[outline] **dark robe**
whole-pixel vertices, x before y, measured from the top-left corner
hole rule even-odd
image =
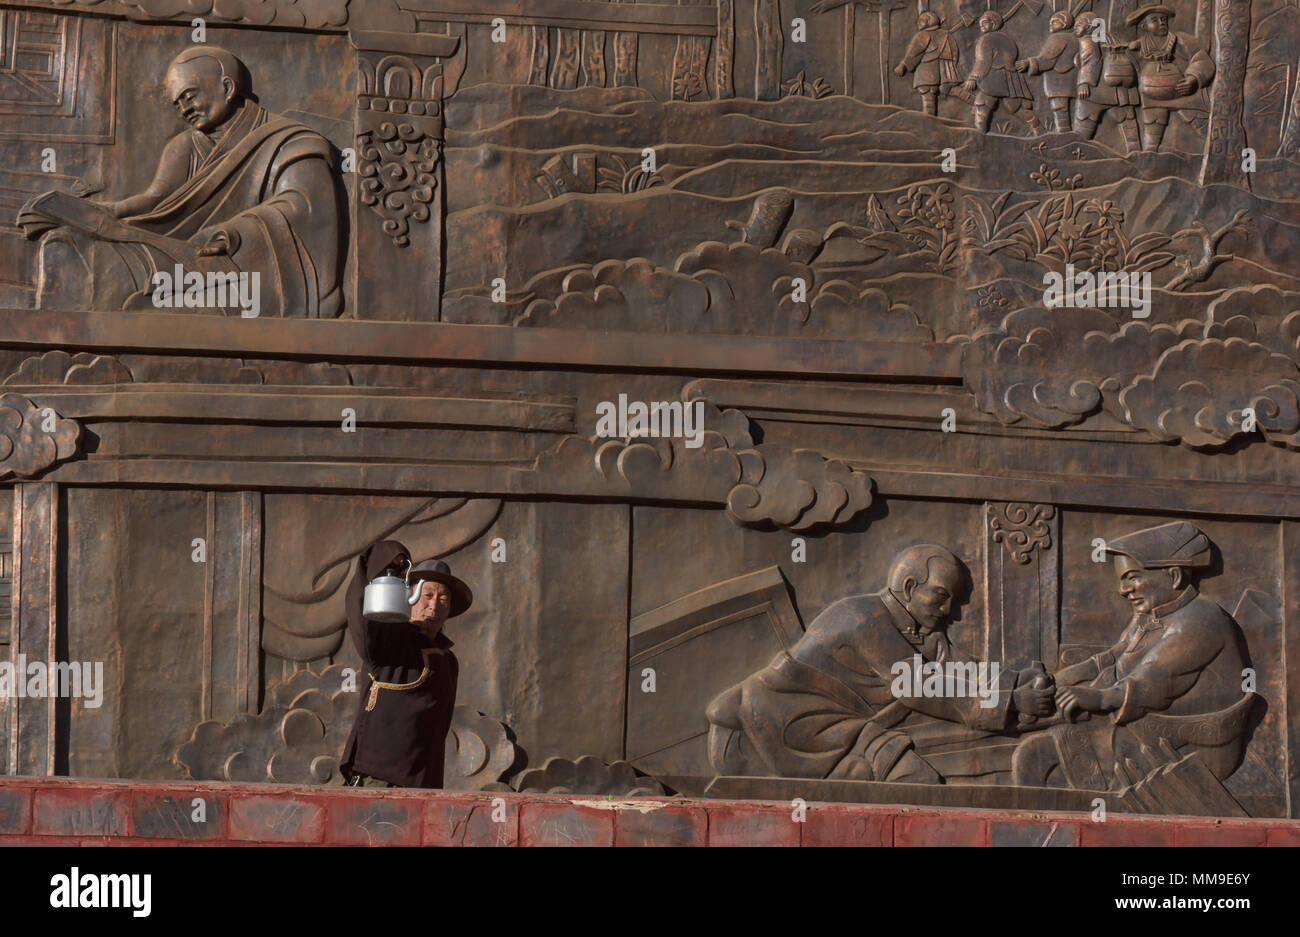
[[[186,272],[259,273],[260,316],[334,317],[341,311],[341,216],[330,143],[303,124],[271,113],[250,101],[229,122],[219,142],[193,128],[175,136],[166,148],[171,152],[181,151],[189,156],[189,178],[150,212],[117,220],[90,203],[70,216],[42,209],[57,204],[48,194],[36,197],[21,211],[18,222],[33,232],[57,226],[43,237],[38,304],[46,308],[70,301],[91,308],[153,308],[153,274],[181,265]],[[197,252],[216,228],[237,233],[240,245],[230,256],[199,257]],[[62,249],[53,262],[46,256],[55,244]]]
[[[381,541],[363,552],[346,597],[349,633],[363,660],[365,672],[359,684],[360,696],[358,716],[347,741],[340,766],[345,778],[357,773],[405,787],[441,788],[443,779],[446,740],[451,724],[457,686],[458,662],[450,649],[453,643],[441,633],[432,642],[415,624],[374,622],[361,617],[365,586],[392,564],[397,556],[410,553],[397,541]]]

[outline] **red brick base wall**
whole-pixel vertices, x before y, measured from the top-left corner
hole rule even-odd
[[[1300,821],[1111,816],[1103,823],[1092,822],[1088,814],[1015,812],[809,803],[800,821],[793,805],[753,801],[689,801],[654,798],[615,800],[598,797],[413,791],[356,791],[283,786],[0,778],[0,844],[133,845],[163,844],[476,845],[527,846],[555,845],[870,846],[950,845],[1173,846],[1185,845],[1300,846]]]

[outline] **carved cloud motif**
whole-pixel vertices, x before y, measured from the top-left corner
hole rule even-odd
[[[4,379],[3,383],[9,385],[80,385],[125,383],[133,381],[131,374],[116,358],[84,352],[72,355],[60,350],[54,350],[24,360],[18,368]]]
[[[890,304],[887,294],[877,288],[860,292],[843,279],[818,283],[813,268],[774,248],[760,248],[750,243],[706,241],[680,256],[671,271],[644,258],[604,261],[566,273],[557,286],[549,273],[529,286],[539,294],[516,320],[515,325],[643,331],[841,338],[860,340],[931,341],[934,335],[909,306]],[[807,298],[796,302],[796,283],[801,281]]]
[[[77,422],[60,416],[52,410],[39,407],[29,399],[15,394],[5,394],[0,400],[0,478],[12,475],[31,478],[57,463],[71,458],[75,455],[82,428]]]
[[[1182,342],[1162,355],[1153,372],[1136,378],[1119,396],[1129,422],[1163,440],[1178,440],[1191,447],[1216,447],[1245,432],[1243,410],[1254,409],[1259,426],[1269,437],[1289,436],[1292,446],[1300,442],[1294,434],[1300,429],[1300,370],[1293,360],[1256,343],[1234,338]]]
[[[191,779],[242,782],[271,782],[305,784],[340,784],[339,760],[358,709],[358,692],[344,689],[344,666],[334,665],[317,674],[305,669],[268,689],[266,708],[259,714],[238,714],[227,723],[211,720],[200,723],[176,754],[176,762],[187,770]],[[494,787],[516,759],[515,747],[504,724],[466,706],[455,707],[445,761],[444,788],[455,790],[478,790]]]
[[[538,457],[534,467],[542,486],[563,481],[564,490],[594,496],[613,496],[723,503],[733,521],[742,526],[772,526],[794,530],[846,523],[872,503],[872,480],[866,473],[838,460],[828,460],[815,451],[768,444],[754,445],[745,414],[733,409],[722,411],[709,401],[703,401],[705,418],[701,446],[689,449],[682,438],[613,439],[571,436]]]
[[[640,775],[631,764],[620,760],[610,764],[588,754],[575,761],[558,757],[549,758],[542,767],[523,772],[515,782],[515,789],[522,792],[627,796],[664,796],[666,792],[662,784],[651,777]]]
[[[1123,323],[1096,309],[1048,310],[1031,306],[1006,315],[999,329],[977,333],[965,349],[963,376],[979,407],[1007,424],[1027,419],[1051,428],[1075,424],[1101,409],[1163,441],[1176,441],[1193,448],[1219,448],[1240,437],[1254,437],[1300,449],[1300,295],[1270,286],[1255,286],[1229,291],[1210,304],[1203,319],[1185,319],[1173,324]],[[1245,411],[1253,411],[1254,426]]]
[[[212,17],[223,20],[240,21],[262,26],[272,24],[278,26],[316,28],[342,25],[348,21],[348,0],[128,0],[122,5],[136,7],[146,15],[161,18],[192,14]],[[73,2],[73,0],[56,0],[56,2]]]

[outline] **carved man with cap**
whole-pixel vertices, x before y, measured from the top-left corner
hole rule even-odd
[[[1240,759],[1240,732],[1246,701],[1242,688],[1242,673],[1247,657],[1244,638],[1235,620],[1217,604],[1199,595],[1190,572],[1210,565],[1211,542],[1199,528],[1189,522],[1174,522],[1132,533],[1106,544],[1105,552],[1114,556],[1120,592],[1132,605],[1133,617],[1114,647],[1055,673],[1056,703],[1064,722],[1021,741],[1012,762],[1017,784],[1113,790],[1138,780],[1171,758],[1207,742],[1205,763],[1221,779],[1232,773]]]
[[[1138,79],[1142,102],[1141,123],[1143,151],[1153,152],[1159,148],[1167,126],[1171,109],[1204,109],[1204,103],[1192,95],[1212,81],[1216,71],[1214,62],[1191,36],[1170,31],[1169,22],[1174,16],[1174,9],[1161,3],[1142,7],[1125,17],[1127,26],[1138,26],[1140,38],[1130,43],[1129,48],[1138,54],[1140,65]]]
[[[914,34],[905,51],[902,62],[895,68],[895,73],[904,77],[909,70],[914,72],[914,87],[921,95],[923,113],[937,115],[938,96],[961,82],[957,69],[959,54],[958,48],[949,31],[942,28],[938,15],[926,10],[918,16],[918,31]]]
[[[1100,19],[1090,11],[1079,14],[1075,27],[1075,34],[1079,40],[1075,116],[1075,130],[1086,139],[1093,139],[1104,116],[1119,124],[1128,153],[1138,152],[1141,146],[1135,106],[1140,103],[1135,72],[1130,54],[1124,46],[1105,45],[1095,37]]]
[[[410,571],[409,583],[420,590],[408,623],[389,623],[367,620],[362,614],[365,585],[388,570],[405,567],[410,552],[398,541],[381,541],[364,551],[346,597],[349,633],[364,662],[358,715],[346,745],[340,767],[348,786],[376,786],[438,788],[442,787],[446,740],[454,711],[458,669],[451,642],[441,631],[446,620],[466,612],[472,602],[472,592],[441,560],[422,561]]]
[[[1070,131],[1070,106],[1076,94],[1074,75],[1079,49],[1079,39],[1072,31],[1074,19],[1068,9],[1054,12],[1049,22],[1050,34],[1037,56],[1017,61],[1015,70],[1033,75],[1044,74],[1044,90],[1049,100],[1057,132],[1066,132]]]
[[[986,134],[990,129],[992,116],[1000,104],[1007,113],[1020,113],[1036,135],[1041,129],[1041,124],[1033,111],[1032,93],[1026,80],[1015,68],[1020,54],[1017,42],[1003,31],[1004,19],[997,11],[988,10],[977,20],[981,35],[975,45],[975,61],[964,87],[969,92],[975,92],[974,117],[975,127]]]

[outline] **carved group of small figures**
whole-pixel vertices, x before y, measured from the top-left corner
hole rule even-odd
[[[1056,133],[1073,131],[1090,140],[1105,116],[1118,123],[1128,152],[1158,150],[1173,110],[1205,108],[1196,95],[1214,79],[1215,64],[1193,37],[1169,30],[1174,10],[1162,4],[1143,6],[1126,17],[1126,24],[1139,30],[1133,41],[1107,41],[1104,22],[1091,12],[1056,11],[1049,20],[1049,34],[1037,56],[1023,58],[1016,40],[1003,31],[1004,17],[992,9],[979,16],[973,64],[964,81],[958,69],[960,54],[951,30],[944,27],[936,12],[921,12],[917,29],[895,71],[900,77],[912,72],[914,87],[921,97],[923,113],[937,115],[939,94],[950,94],[972,103],[975,127],[986,134],[996,111],[1019,114],[1036,134],[1044,130],[1033,110],[1033,96],[1026,76],[1042,75]]]

